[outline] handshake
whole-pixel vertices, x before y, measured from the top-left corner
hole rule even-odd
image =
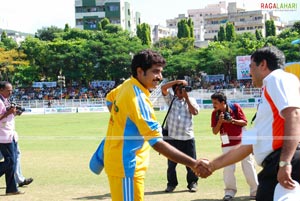
[[[199,159],[196,161],[196,165],[192,168],[194,173],[199,177],[203,178],[207,178],[209,176],[216,170],[212,162],[211,162],[207,159]]]

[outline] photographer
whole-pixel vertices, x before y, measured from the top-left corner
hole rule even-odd
[[[188,85],[187,81],[183,80],[175,80],[165,84],[161,87],[162,93],[166,102],[170,106],[171,102],[174,98],[167,120],[168,134],[168,138],[167,142],[176,148],[195,159],[196,159],[196,152],[194,136],[193,125],[193,115],[198,115],[199,107],[194,98],[189,97],[187,92],[191,91],[191,87],[187,86]],[[177,163],[176,163],[168,159],[167,181],[168,179],[167,187],[164,192],[173,192],[178,184],[176,169]],[[190,192],[197,192],[197,184],[198,178],[189,167],[186,167],[187,171],[187,187]],[[172,87],[174,95],[169,92]]]
[[[17,152],[16,147],[16,143],[14,139],[15,135],[14,128],[15,130],[15,122],[14,120],[17,109],[16,107],[10,107],[10,104],[8,100],[12,93],[12,86],[9,82],[5,81],[1,81],[0,84],[0,142],[0,150],[4,158],[4,162],[0,162],[0,177],[5,173],[6,187],[6,195],[15,195],[24,193],[19,191],[17,187],[16,181],[14,175],[16,167],[16,154]]]
[[[227,98],[223,92],[217,92],[210,96],[211,98],[214,110],[211,116],[211,124],[212,130],[214,135],[220,133],[221,137],[222,145],[222,152],[225,153],[231,150],[240,145],[241,141],[242,133],[242,128],[247,125],[246,117],[243,112],[239,104],[236,103],[234,104],[227,103]],[[241,161],[243,172],[246,178],[247,182],[250,187],[250,197],[255,198],[258,184],[254,162],[250,155]],[[225,185],[225,195],[222,201],[231,201],[235,195],[237,191],[235,175],[234,176],[235,168],[234,164],[224,168],[223,173],[223,177]]]

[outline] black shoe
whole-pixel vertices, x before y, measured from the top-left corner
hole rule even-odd
[[[192,183],[188,185],[189,192],[196,192],[197,190],[197,183],[193,183],[195,182]]]
[[[223,199],[223,201],[233,201],[233,197],[229,195],[225,195]]]
[[[17,185],[20,187],[21,187],[25,185],[28,185],[33,182],[33,178],[27,178],[22,182]]]
[[[165,192],[169,192],[167,193],[172,192],[174,191],[176,187],[171,186],[167,186],[167,189],[166,187]]]

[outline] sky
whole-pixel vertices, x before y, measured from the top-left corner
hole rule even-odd
[[[0,0],[0,28],[5,29],[9,29],[34,34],[39,29],[46,27],[55,26],[63,29],[67,22],[72,28],[75,27],[75,0]],[[204,8],[208,4],[216,4],[221,0],[211,0],[207,1],[203,0],[127,0],[135,10],[140,12],[142,21],[149,24],[154,25],[158,24],[162,25],[166,25],[166,19],[172,19],[179,16],[177,14],[185,14],[187,17],[187,10]],[[300,20],[299,13],[300,15],[300,0],[235,0],[238,4],[238,6],[245,6],[246,10],[259,10],[261,3],[296,3],[297,7],[297,10],[281,11],[276,11],[283,21],[294,20]],[[233,0],[225,2],[233,2]]]

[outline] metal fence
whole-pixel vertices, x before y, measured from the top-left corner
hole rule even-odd
[[[40,108],[59,107],[95,107],[100,106],[98,107],[105,106],[106,106],[106,102],[105,98],[99,98],[95,99],[70,99],[50,100],[37,100],[19,101],[15,102],[22,107],[27,108]]]
[[[96,98],[92,99],[70,99],[50,100],[52,101],[46,100],[36,100],[20,101],[16,103],[25,108],[37,108],[60,107],[99,107],[106,106],[106,102],[105,98]],[[244,89],[226,89],[222,90],[225,94],[228,100],[240,100],[260,97],[261,89],[253,88],[246,88]],[[196,99],[206,100],[210,100],[210,96],[218,90],[197,89],[190,92],[190,96]],[[155,108],[162,108],[167,107],[161,94],[160,87],[159,87],[152,93],[150,98]]]

